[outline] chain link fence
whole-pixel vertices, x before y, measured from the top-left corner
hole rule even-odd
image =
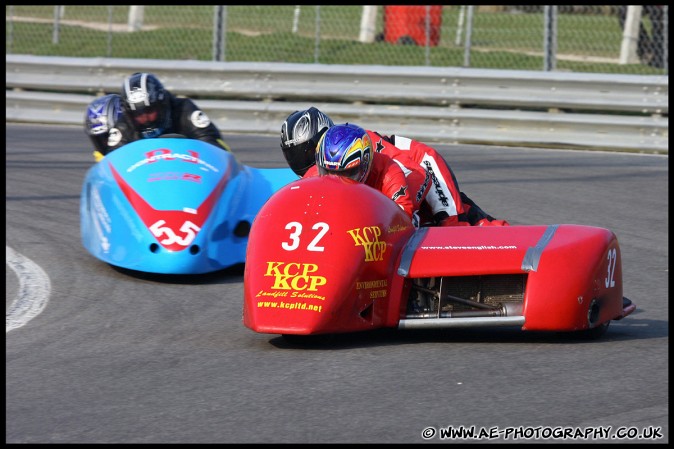
[[[8,5],[6,9],[6,53],[45,56],[128,58],[241,62],[245,61],[332,64],[401,65],[657,75],[668,74],[668,5],[619,6],[615,5],[519,5],[349,6],[268,5],[258,6],[229,5],[221,6],[30,6]]]

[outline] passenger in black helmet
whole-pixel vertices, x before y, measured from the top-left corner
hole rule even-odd
[[[226,150],[231,151],[229,147],[224,141],[218,129],[205,113],[189,98],[177,97],[167,90],[154,74],[143,72],[136,72],[125,79],[120,93],[121,105],[121,114],[114,127],[109,130],[105,148],[97,150],[103,156],[116,149],[126,144],[140,139],[155,138],[165,134],[180,134],[190,138],[205,141]]]
[[[308,109],[301,111],[296,111],[290,115],[282,125],[281,134],[281,147],[283,154],[291,169],[300,177],[304,176],[308,169],[315,164],[315,159],[316,147],[320,139],[327,129],[333,126],[332,120],[326,115],[313,106]]]
[[[122,88],[123,108],[141,138],[153,138],[165,133],[172,125],[171,114],[171,98],[161,82],[153,74],[137,72],[126,78]]]

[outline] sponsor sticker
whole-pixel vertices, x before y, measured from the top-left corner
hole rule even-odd
[[[210,125],[211,122],[208,116],[201,110],[197,110],[191,114],[190,119],[193,125],[198,128],[205,128]]]
[[[121,132],[116,128],[111,128],[108,137],[108,146],[112,147],[117,145],[121,142],[122,136]]]

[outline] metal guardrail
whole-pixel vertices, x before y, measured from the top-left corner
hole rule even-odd
[[[252,63],[89,58],[39,57],[24,55],[6,55],[6,121],[81,125],[86,104],[99,94],[119,91],[124,77],[136,71],[152,71],[174,94],[192,96],[223,132],[266,133],[279,134],[281,124],[290,112],[313,105],[325,111],[337,122],[350,121],[381,132],[450,143],[477,143],[507,145],[530,145],[560,148],[582,148],[668,153],[668,77],[452,68],[268,63]]]

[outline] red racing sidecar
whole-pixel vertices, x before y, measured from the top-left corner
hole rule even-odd
[[[620,320],[635,310],[635,305],[623,297],[621,255],[617,237],[609,229],[569,224],[493,227],[424,227],[415,229],[406,214],[392,201],[371,187],[332,175],[298,180],[279,189],[260,210],[253,223],[249,238],[244,275],[243,324],[256,332],[288,336],[345,333],[388,327],[404,329],[458,327],[516,326],[525,331],[577,332],[593,338],[602,335],[612,320]]]

